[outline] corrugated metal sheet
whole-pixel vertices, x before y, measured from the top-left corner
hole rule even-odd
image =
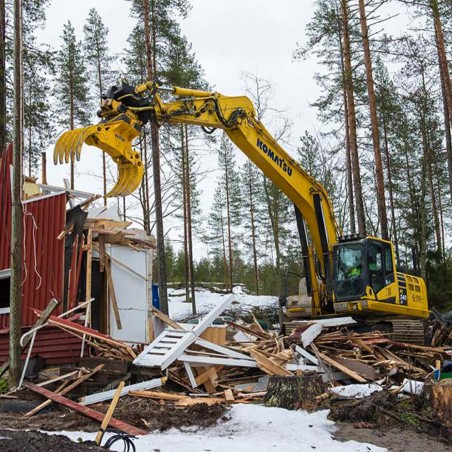
[[[24,202],[24,248],[23,252],[24,264],[23,300],[22,321],[23,326],[30,326],[35,323],[36,317],[31,309],[35,308],[43,311],[52,297],[62,300],[63,291],[64,259],[64,240],[56,240],[58,236],[64,228],[66,212],[66,194],[62,193],[51,196],[47,196]],[[3,155],[0,170],[0,270],[9,268],[10,264],[11,200],[10,177],[9,167],[12,160],[12,146],[9,146],[7,151]],[[0,329],[9,326],[9,314],[2,314],[0,318]]]

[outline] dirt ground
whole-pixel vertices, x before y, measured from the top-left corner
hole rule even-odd
[[[379,428],[357,428],[354,424],[339,422],[337,424],[338,430],[333,436],[340,441],[346,441],[353,440],[361,442],[367,442],[378,446],[387,448],[390,452],[447,452],[452,451],[452,445],[424,433],[419,433],[412,430],[405,430],[398,428],[381,429]]]
[[[76,413],[57,406],[50,406],[39,414],[27,419],[23,419],[23,414],[40,404],[42,400],[30,401],[10,399],[12,400],[0,400],[0,452],[74,452],[97,451],[106,450],[89,443],[73,443],[67,437],[58,435],[47,435],[39,432],[26,430],[38,430],[57,431],[61,430],[76,431],[98,431],[99,427],[98,423]],[[174,427],[182,430],[195,427],[200,429],[212,426],[220,419],[227,420],[227,409],[222,405],[209,406],[205,404],[194,405],[186,408],[177,408],[170,403],[163,404],[147,399],[140,399],[132,397],[124,397],[119,403],[114,413],[114,417],[133,425],[151,431],[159,430],[164,431]],[[108,408],[107,404],[91,406],[104,414]]]
[[[391,452],[441,452],[452,451],[452,429],[448,429],[431,417],[431,413],[424,409],[421,399],[401,399],[385,391],[360,400],[331,400],[328,407],[331,411],[329,417],[337,423],[338,431],[334,434],[335,438],[341,441],[355,440],[362,442],[368,442],[379,446],[388,448]]]
[[[27,401],[21,400],[0,400],[0,452],[77,452],[106,450],[96,446],[92,443],[74,443],[64,436],[56,435],[51,436],[31,430],[47,430],[98,431],[99,424],[64,408],[52,405],[40,414],[27,419],[22,418],[23,414],[41,402],[40,400]],[[336,413],[333,408],[332,415],[337,423],[338,429],[334,436],[339,441],[353,440],[370,443],[387,448],[392,452],[447,452],[452,451],[452,445],[446,442],[444,436],[437,432],[433,435],[417,431],[411,428],[402,428],[383,422],[363,413],[361,408],[355,415],[361,419],[336,419],[344,416],[341,410]],[[124,397],[119,403],[115,413],[115,417],[138,427],[153,431],[157,430],[164,431],[174,427],[183,431],[189,428],[191,432],[195,426],[201,429],[210,427],[218,421],[228,420],[227,408],[221,405],[209,406],[202,404],[180,409],[169,403],[164,404],[148,399],[142,399],[131,397]],[[107,404],[92,406],[99,411],[104,412],[109,408]],[[380,400],[380,406],[384,406],[390,400]],[[353,414],[349,407],[346,411]]]

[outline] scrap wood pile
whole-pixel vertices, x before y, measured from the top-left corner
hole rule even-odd
[[[432,377],[435,369],[452,355],[452,347],[431,347],[394,341],[387,334],[378,332],[356,333],[346,327],[356,322],[350,317],[301,322],[289,336],[279,336],[274,332],[265,331],[254,318],[253,324],[227,323],[234,335],[232,340],[215,344],[201,337],[210,324],[228,305],[228,301],[206,316],[199,325],[188,331],[155,309],[154,314],[162,324],[158,336],[134,361],[134,365],[158,368],[167,372],[168,378],[201,399],[201,395],[210,394],[217,402],[219,397],[223,402],[256,400],[265,396],[270,376],[285,377],[311,375],[316,374],[332,386],[376,382],[387,387],[398,385],[400,390],[405,379],[423,381]],[[228,390],[228,396],[223,392]]]
[[[444,314],[440,313],[437,309],[433,308],[432,311],[434,317],[429,326],[428,331],[428,336],[430,340],[430,344],[433,346],[441,346],[449,344],[452,344],[452,311]]]
[[[212,324],[235,298],[232,294],[194,325],[178,324],[160,311],[153,309],[153,329],[155,339],[142,349],[133,349],[128,345],[77,322],[76,316],[66,319],[47,314],[48,323],[84,339],[95,353],[104,358],[106,363],[86,369],[77,369],[64,375],[37,384],[25,383],[25,387],[45,398],[44,402],[25,416],[30,416],[40,412],[42,408],[54,402],[99,422],[105,421],[104,414],[89,406],[111,401],[116,403],[122,396],[137,397],[182,409],[199,404],[216,405],[220,404],[266,402],[274,395],[274,380],[278,385],[285,381],[294,388],[300,399],[304,397],[307,389],[312,386],[315,397],[319,398],[328,386],[345,386],[354,383],[377,383],[382,387],[393,387],[393,392],[400,390],[404,379],[429,380],[438,364],[451,358],[452,346],[432,347],[397,342],[381,332],[357,333],[346,327],[356,323],[350,317],[300,322],[290,335],[282,335],[264,330],[255,317],[252,323],[228,322],[228,339],[217,332]],[[130,372],[93,393],[75,397],[76,388],[110,368],[116,362],[125,362]],[[138,434],[134,427],[112,417],[106,423],[124,432]],[[154,377],[133,384],[131,377],[134,369],[143,370]],[[293,405],[289,399],[286,406],[304,408],[303,404]],[[179,387],[180,392],[174,392],[175,384]],[[170,392],[167,382],[173,383]]]

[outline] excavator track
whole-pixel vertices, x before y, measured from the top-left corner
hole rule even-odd
[[[420,345],[425,345],[425,329],[423,320],[405,319],[392,319],[388,321],[392,324],[392,339],[397,342],[402,342]]]
[[[364,322],[359,320],[357,324],[350,328],[358,332],[373,331],[381,331],[384,333],[388,333],[391,340],[398,342],[408,343],[418,345],[425,345],[425,328],[423,320],[411,319],[377,319]],[[301,320],[289,321],[284,323],[285,330],[285,334],[289,335],[301,324],[310,320],[316,320],[316,318],[308,318]]]

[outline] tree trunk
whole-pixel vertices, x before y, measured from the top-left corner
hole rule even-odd
[[[449,112],[445,92],[444,84],[443,80],[442,81],[442,91],[443,101],[444,117],[445,137],[446,151],[448,171],[449,185],[449,190],[452,197],[452,147],[451,126],[449,120]],[[442,70],[441,72],[441,80],[443,79]]]
[[[229,261],[229,289],[232,293],[233,285],[233,254],[231,222],[230,196],[229,177],[228,168],[228,164],[229,163],[225,162],[225,184],[226,204],[227,226],[228,247]]]
[[[344,117],[345,137],[346,159],[347,181],[347,191],[349,210],[350,233],[354,235],[356,234],[355,203],[353,189],[353,181],[352,160],[350,140],[349,121],[348,122],[349,115],[346,91],[346,79],[344,63],[344,54],[342,36],[341,24],[339,23],[338,31],[339,39],[341,63],[342,77],[342,88],[344,108]],[[340,22],[339,15],[338,17]]]
[[[318,399],[315,398],[326,391],[327,386],[322,380],[321,375],[314,375],[310,376],[304,375],[302,376],[272,376],[269,381],[264,402],[266,406],[278,407],[291,410],[297,409],[314,410],[318,405]]]
[[[159,276],[159,281],[160,301],[161,311],[168,315],[168,307],[167,284],[166,265],[164,239],[163,215],[161,190],[159,134],[158,127],[155,121],[150,121],[152,152],[154,191],[156,224],[157,246],[157,253]],[[155,40],[151,43],[150,30],[150,23],[149,19],[150,15],[148,0],[143,0],[146,54],[146,70],[148,80],[153,80],[156,63]],[[155,7],[154,1],[152,1],[152,14],[154,19],[155,13],[154,9]],[[155,37],[155,23],[153,29]]]
[[[74,111],[74,97],[73,76],[71,72],[70,77],[69,89],[70,93],[70,130],[73,130],[75,126]],[[75,157],[72,151],[70,154],[70,187],[73,191],[75,188]]]
[[[190,287],[192,303],[192,313],[195,314],[197,313],[196,305],[195,286],[194,266],[193,247],[192,220],[191,187],[191,180],[190,167],[189,152],[188,133],[188,129],[187,125],[184,125],[185,131],[185,145],[186,159],[185,157],[186,165],[187,189],[187,227],[188,245],[189,265],[190,283]]]
[[[255,285],[255,291],[258,296],[259,294],[259,284],[258,271],[257,256],[256,235],[256,231],[254,213],[253,185],[251,174],[248,180],[248,187],[250,195],[250,211],[251,229],[252,245],[253,261],[253,265]]]
[[[449,66],[445,48],[444,38],[437,0],[430,0],[430,5],[432,12],[434,22],[435,38],[437,49],[438,60],[442,91],[444,115],[446,142],[446,152],[448,165],[449,187],[450,193],[452,197],[452,146],[451,137],[452,115],[452,85],[450,77]]]
[[[392,168],[389,150],[389,147],[387,133],[387,126],[385,114],[383,114],[383,127],[384,145],[386,161],[387,172],[389,193],[390,201],[391,219],[392,227],[392,236],[395,249],[396,259],[397,265],[400,265],[399,251],[398,240],[397,228],[395,214],[395,209],[394,194],[392,178]]]
[[[22,42],[22,0],[14,0],[14,138],[13,161],[12,212],[11,243],[10,311],[10,331],[9,354],[10,358],[9,379],[9,386],[11,390],[19,384],[21,365],[21,350],[20,345],[22,314],[22,283],[23,243],[23,216],[21,198],[23,143],[23,68],[22,57],[23,53]]]
[[[97,39],[96,41],[97,68],[97,72],[99,87],[99,101],[100,103],[103,93],[103,84],[101,67],[100,54],[99,43]],[[103,203],[106,208],[107,204],[107,196],[106,198],[107,190],[106,165],[106,156],[105,152],[102,152],[102,165],[103,187]]]
[[[6,17],[5,0],[0,0],[0,157],[1,157],[6,148],[7,143],[6,120],[6,74],[5,72],[6,64],[5,43],[6,45],[5,37]]]
[[[344,74],[346,95],[348,111],[348,119],[350,138],[351,161],[353,170],[353,180],[356,205],[356,213],[358,225],[358,232],[360,236],[366,236],[366,227],[363,196],[361,181],[359,157],[357,141],[356,118],[353,81],[352,75],[351,52],[349,29],[349,12],[347,0],[341,0],[341,12],[343,32],[343,36]]]
[[[190,291],[189,260],[188,237],[188,218],[187,220],[188,212],[187,189],[187,176],[186,172],[185,149],[185,130],[184,125],[181,125],[181,163],[182,169],[181,180],[182,184],[183,206],[183,235],[184,257],[184,280],[185,286],[186,302],[188,302],[190,298]]]
[[[425,404],[432,408],[436,418],[447,427],[452,428],[452,386],[449,379],[444,379],[439,382],[431,383],[427,383],[424,388],[423,395],[425,398]]]
[[[362,38],[366,71],[366,75],[369,103],[371,123],[373,148],[375,161],[376,183],[377,198],[378,214],[380,222],[381,231],[381,235],[383,239],[389,240],[388,224],[385,200],[385,192],[383,172],[378,125],[376,102],[373,76],[372,63],[368,35],[368,28],[364,0],[359,0],[360,18]]]

